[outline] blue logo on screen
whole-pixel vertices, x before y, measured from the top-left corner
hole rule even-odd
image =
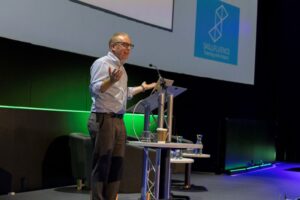
[[[221,1],[219,0],[198,0],[197,3],[196,29],[195,38],[195,50],[194,55],[197,57],[208,59],[220,62],[232,64],[237,65],[238,61],[238,49],[239,29],[240,9],[237,7]]]

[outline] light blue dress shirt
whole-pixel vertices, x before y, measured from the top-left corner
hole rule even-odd
[[[91,112],[106,113],[113,113],[122,114],[126,111],[127,100],[133,97],[133,87],[127,87],[128,78],[124,67],[120,61],[111,51],[107,55],[97,59],[92,65],[90,71],[91,78],[89,87],[92,100]],[[123,73],[120,80],[115,83],[103,93],[100,92],[101,85],[103,84],[103,81],[109,78],[109,66],[112,72],[115,68],[122,70]]]

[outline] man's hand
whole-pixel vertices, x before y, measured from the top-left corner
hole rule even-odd
[[[156,85],[156,82],[155,82],[148,84],[144,81],[141,85],[141,87],[145,90],[153,89]]]
[[[122,70],[118,69],[114,69],[112,70],[110,66],[108,70],[109,74],[109,78],[104,81],[100,89],[100,92],[104,92],[115,83],[120,80],[120,77],[121,79],[123,73]]]
[[[115,82],[119,81],[123,73],[120,69],[113,69],[113,72],[110,66],[109,68],[109,75],[111,83],[115,83]]]

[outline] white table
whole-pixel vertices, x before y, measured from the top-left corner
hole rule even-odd
[[[143,162],[143,174],[142,181],[141,196],[141,200],[146,200],[148,191],[149,191],[148,184],[148,180],[147,171],[149,163],[148,164],[149,155],[149,151],[148,153],[149,148],[156,148],[156,157],[155,168],[156,170],[154,184],[154,199],[162,199],[166,200],[170,199],[170,149],[202,149],[204,145],[200,144],[178,143],[163,143],[149,142],[131,141],[127,144],[134,146],[143,147],[144,151]],[[160,174],[161,170],[161,160],[166,163],[162,167],[162,175]],[[164,151],[162,155],[161,151]]]
[[[165,143],[149,142],[131,141],[129,141],[128,145],[143,147],[160,148],[167,148],[172,149],[170,148],[179,149],[189,149],[187,148],[194,149],[202,149],[204,145],[200,144],[182,143]]]
[[[207,191],[207,190],[204,186],[200,186],[194,185],[190,183],[191,169],[191,163],[186,163],[185,170],[185,176],[184,185],[178,188],[181,191],[192,191],[190,190],[199,191]],[[210,154],[205,154],[185,153],[183,152],[182,154],[183,158],[182,162],[187,161],[184,159],[192,159],[194,163],[194,158],[210,158]],[[178,163],[180,162],[178,161],[177,161]]]
[[[191,167],[193,162],[194,164],[194,159],[188,158],[183,158],[185,157],[177,159],[175,158],[171,158],[171,163],[178,164],[185,164],[185,169],[184,186],[182,186],[186,189],[189,189],[191,187],[191,183],[190,179],[191,175]]]
[[[182,156],[188,158],[210,158],[210,154],[205,154],[201,153],[203,154],[188,153],[183,153]]]

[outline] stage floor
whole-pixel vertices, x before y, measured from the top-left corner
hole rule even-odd
[[[289,199],[295,200],[299,198],[300,200],[300,164],[282,163],[277,163],[274,167],[232,176],[226,175],[216,175],[212,173],[193,173],[191,179],[192,184],[205,187],[208,191],[188,191],[184,192],[172,191],[173,194],[178,195],[184,195],[189,196],[191,200],[252,200],[256,199],[261,200],[283,200],[285,195]],[[89,191],[84,191],[78,192],[74,186],[57,188],[19,193],[14,194],[16,195],[4,195],[0,196],[0,200],[89,200]],[[119,194],[119,200],[139,200],[140,194]],[[179,174],[172,175],[172,179],[183,179],[183,175]]]

